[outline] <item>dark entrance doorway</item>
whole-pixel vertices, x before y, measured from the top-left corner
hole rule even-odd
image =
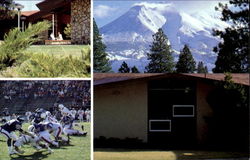
[[[160,80],[154,80],[149,82],[148,89],[148,140],[151,145],[155,145],[159,147],[177,147],[181,146],[185,147],[194,145],[196,141],[196,85],[195,81],[182,80],[168,79],[162,79]]]

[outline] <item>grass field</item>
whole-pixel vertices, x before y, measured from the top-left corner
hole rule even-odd
[[[140,150],[133,150],[107,149],[96,149],[94,153],[94,160],[178,160],[189,160],[196,159],[194,160],[201,159],[217,159],[238,158],[242,158],[248,160],[249,153],[233,152],[229,152],[209,151],[189,151],[191,150],[186,151],[182,150],[164,151],[160,151]]]
[[[86,131],[88,132],[88,136],[84,137],[71,136],[71,142],[69,145],[58,147],[60,148],[53,148],[54,152],[50,154],[44,149],[40,150],[42,151],[37,151],[30,146],[28,145],[23,145],[25,146],[21,149],[25,151],[25,153],[21,155],[12,155],[11,158],[8,154],[6,142],[3,136],[0,135],[0,160],[90,160],[90,123],[83,123]],[[23,129],[27,128],[28,124],[23,125]]]
[[[45,53],[52,54],[58,56],[66,56],[70,55],[79,57],[80,55],[81,57],[81,50],[84,50],[85,52],[91,47],[88,45],[33,45],[27,49],[27,52],[38,53]]]

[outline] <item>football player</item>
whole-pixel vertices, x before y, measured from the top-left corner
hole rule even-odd
[[[34,128],[34,133],[38,136],[40,140],[42,140],[49,145],[50,145],[54,146],[59,147],[59,143],[52,140],[51,140],[49,132],[49,130],[46,124],[38,123],[40,124],[33,124]]]
[[[68,140],[70,139],[66,139],[63,137],[61,137],[63,129],[62,125],[58,123],[50,122],[46,122],[48,123],[44,123],[47,127],[49,131],[50,132],[51,132],[55,139],[55,141],[62,140],[66,142],[70,141]]]
[[[50,145],[44,144],[46,145],[39,144],[40,141],[38,137],[34,135],[33,136],[35,137],[33,137],[26,135],[22,135],[16,140],[15,145],[15,146],[20,147],[24,145],[25,144],[29,144],[36,149],[39,150],[45,147],[51,154],[54,151],[48,146]],[[30,133],[33,134],[35,133]]]
[[[0,126],[0,134],[2,135],[7,139],[7,143],[9,155],[20,153],[23,153],[23,151],[19,150],[19,148],[12,144],[15,144],[17,137],[15,133],[15,131],[18,131],[23,134],[33,137],[33,135],[23,130],[22,129],[22,123],[26,120],[22,117],[17,117],[16,121],[15,119],[8,121],[4,124]]]
[[[72,116],[70,115],[66,115],[62,117],[61,123],[63,127],[63,132],[66,136],[71,135],[85,135],[88,133],[86,132],[82,132],[73,128],[74,124],[73,125],[74,121],[74,120]],[[83,127],[82,128],[83,130]]]

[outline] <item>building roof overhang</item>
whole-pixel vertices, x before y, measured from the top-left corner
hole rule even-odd
[[[57,8],[59,8],[70,3],[72,1],[70,0],[45,0],[41,2],[37,4],[36,4],[38,8],[42,11],[47,11],[49,12]]]
[[[23,16],[27,17],[32,15],[40,11],[38,10],[35,10],[31,11],[23,11],[21,12],[21,16]]]
[[[53,13],[57,12],[63,8],[69,9],[71,4],[71,0],[45,0],[41,2],[37,4],[36,3],[37,7],[41,10],[40,11],[33,14],[28,17],[28,20],[32,22],[33,22],[42,18],[47,17],[47,16],[52,14]]]
[[[161,73],[95,73],[94,76],[94,86],[104,85],[109,84],[121,82],[136,80],[150,80],[164,78],[178,78],[206,80],[219,81],[223,81],[225,77],[225,74],[187,74],[183,73],[183,74],[162,73]],[[232,74],[231,73],[233,82],[235,83],[244,85],[248,86],[250,85],[249,78],[250,74],[234,74],[236,73]]]

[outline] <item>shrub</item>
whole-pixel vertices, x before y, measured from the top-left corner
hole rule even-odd
[[[71,26],[72,25],[68,24],[67,25],[64,29],[64,34],[67,36],[65,37],[70,39],[71,37]]]
[[[22,32],[18,28],[12,29],[7,35],[6,33],[4,37],[4,41],[0,46],[0,70],[2,70],[6,68],[6,67],[10,67],[14,65],[23,55],[23,51],[28,48],[31,44],[40,40],[40,38],[39,34],[46,30],[50,27],[50,23],[47,21],[43,21],[45,22],[39,22],[35,24],[31,25],[31,23],[26,30]]]
[[[18,69],[17,70],[18,73],[20,77],[85,77],[90,75],[90,62],[85,58],[89,57],[83,54],[85,53],[82,53],[82,57],[80,58],[72,57],[71,55],[66,57],[60,58],[56,57],[52,55],[42,54],[32,54],[30,58],[22,63]]]

